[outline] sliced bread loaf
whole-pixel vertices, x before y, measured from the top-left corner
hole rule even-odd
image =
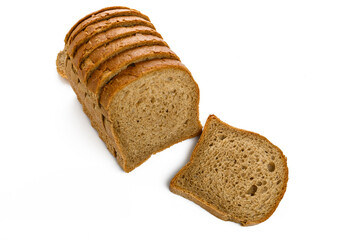
[[[162,150],[176,143],[200,134],[202,128],[199,121],[198,109],[199,99],[199,91],[198,86],[185,66],[180,62],[178,57],[170,50],[162,39],[155,36],[157,34],[144,35],[134,32],[135,36],[121,36],[120,38],[108,41],[103,38],[108,43],[98,44],[91,48],[89,55],[83,59],[84,65],[93,64],[86,70],[95,74],[90,74],[88,84],[78,63],[69,52],[69,41],[58,55],[57,62],[58,73],[68,79],[92,125],[97,131],[109,150],[113,154],[124,171],[129,172],[141,164],[153,154]],[[75,36],[73,41],[78,41],[77,46],[80,50],[82,44],[86,44],[107,31],[119,27],[119,25],[107,22],[118,17],[90,24],[85,29]],[[104,106],[100,102],[100,96],[103,96]],[[121,28],[135,25],[120,25]],[[86,18],[91,22],[92,16]],[[104,88],[107,92],[102,94]]]
[[[220,219],[232,221],[245,226],[256,224],[264,221],[270,217],[277,207],[285,192],[288,178],[288,170],[285,157],[280,149],[259,134],[235,128],[223,122],[212,114],[207,120],[202,134],[193,152],[190,160],[176,175],[171,181],[170,186],[171,191],[193,201]]]

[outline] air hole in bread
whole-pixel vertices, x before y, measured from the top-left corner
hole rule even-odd
[[[248,194],[252,196],[254,196],[257,190],[258,189],[256,185],[253,185],[248,189],[247,194]]]
[[[146,99],[144,97],[142,98],[141,98],[137,101],[136,105],[137,107]]]
[[[104,129],[105,127],[105,120],[106,122],[105,117],[102,113],[102,122]]]
[[[269,172],[271,172],[275,171],[275,164],[273,162],[269,162],[271,163],[268,163],[267,168]]]
[[[220,135],[219,138],[221,140],[223,140],[227,137],[224,135]]]

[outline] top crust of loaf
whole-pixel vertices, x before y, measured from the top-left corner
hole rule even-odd
[[[145,15],[136,10],[130,9],[116,9],[112,10],[109,10],[96,14],[80,23],[74,30],[70,36],[68,40],[69,44],[76,36],[76,35],[82,31],[88,26],[95,23],[107,20],[111,18],[125,16],[136,16],[142,18],[147,21],[149,21],[149,18]]]
[[[73,40],[68,42],[68,53],[71,58],[75,57],[76,52],[80,46],[90,40],[93,36],[97,34],[108,30],[115,27],[120,27],[140,25],[149,27],[150,28],[155,29],[154,25],[150,22],[139,17],[135,16],[122,16],[118,17],[115,17],[89,25],[82,31],[77,34]]]
[[[119,73],[127,68],[131,64],[147,60],[164,58],[175,59],[179,60],[178,56],[173,52],[166,46],[150,45],[152,46],[143,46],[128,50],[117,55],[101,63],[98,68],[89,74],[91,76],[86,79],[89,90],[99,96],[102,89],[110,80]]]
[[[94,50],[83,63],[80,67],[80,72],[82,79],[87,79],[92,74],[93,70],[97,69],[102,63],[108,60],[112,57],[122,53],[130,49],[133,49],[137,47],[158,45],[157,46],[168,46],[166,42],[162,39],[153,35],[146,35],[137,33],[131,36],[124,37],[113,41],[106,45],[101,46]]]
[[[130,83],[135,81],[144,75],[148,74],[152,72],[160,69],[171,68],[176,68],[181,69],[187,72],[191,76],[192,76],[188,69],[178,60],[172,59],[156,59],[154,60],[146,61],[138,63],[133,66],[129,67],[113,78],[111,82],[106,85],[101,93],[100,100],[101,105],[104,109],[105,115],[110,106],[112,100],[115,95],[122,89]],[[199,95],[199,89],[197,94]],[[197,88],[198,90],[198,86],[196,83]]]
[[[190,160],[175,176],[170,183],[170,189],[172,192],[182,196],[194,202],[211,213],[215,216],[223,220],[228,221],[233,221],[239,223],[243,226],[249,226],[257,224],[262,222],[268,219],[273,213],[276,209],[283,197],[287,187],[288,175],[287,160],[280,149],[276,146],[271,143],[267,138],[256,133],[236,128],[227,124],[223,122],[218,118],[214,115],[210,115],[208,118],[203,130],[202,134],[193,152]],[[204,199],[198,196],[192,191],[179,185],[176,181],[195,163],[195,153],[199,151],[200,147],[202,147],[205,142],[206,135],[212,121],[216,121],[226,127],[231,129],[251,135],[270,144],[279,152],[282,157],[283,167],[285,169],[282,190],[273,208],[265,216],[260,219],[256,221],[246,221],[239,219],[224,211],[218,208],[214,205],[208,202]]]
[[[95,11],[85,16],[75,23],[73,26],[66,35],[64,41],[66,45],[70,36],[80,23],[81,23],[94,15],[95,15],[102,12],[115,9],[129,9],[128,7],[118,6],[111,6],[113,7],[108,7],[101,9],[97,11]]]
[[[131,27],[119,27],[113,28],[101,33],[95,35],[87,42],[79,47],[74,57],[74,64],[76,67],[80,67],[85,59],[94,51],[98,48],[104,45],[119,39],[136,34],[141,34],[152,35],[161,38],[163,37],[155,30],[151,28],[144,26],[133,26]]]

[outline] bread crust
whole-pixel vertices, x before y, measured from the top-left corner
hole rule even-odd
[[[82,21],[82,22],[78,24],[76,28],[74,29],[69,37],[68,43],[69,42],[71,42],[78,33],[82,31],[88,26],[95,23],[109,19],[114,17],[129,16],[136,16],[144,19],[145,20],[150,21],[150,19],[145,15],[136,10],[132,9],[110,9],[99,13],[95,14],[91,17]]]
[[[101,33],[97,34],[92,37],[90,41],[88,41],[79,47],[73,59],[74,64],[78,69],[82,65],[83,61],[96,49],[109,43],[122,38],[136,34],[136,33],[141,34],[152,35],[162,39],[162,36],[158,32],[151,28],[144,26],[133,26],[129,27],[121,27],[113,28]]]
[[[118,6],[111,6],[113,7],[109,7],[103,8],[99,10],[93,12],[85,16],[76,22],[73,26],[68,32],[66,35],[64,40],[65,44],[67,43],[70,36],[74,30],[80,23],[96,14],[109,10],[116,9],[129,9],[128,7]]]
[[[117,55],[101,64],[97,69],[92,72],[90,77],[87,80],[87,85],[90,91],[97,95],[99,97],[101,89],[117,74],[123,70],[131,64],[147,60],[158,58],[167,58],[179,60],[178,56],[167,47],[165,46],[142,46],[144,47],[139,47],[129,50]]]
[[[118,39],[109,43],[109,44],[99,47],[90,54],[80,67],[80,73],[82,78],[87,82],[88,77],[90,76],[92,72],[96,69],[103,63],[112,57],[133,48],[144,46],[150,46],[154,45],[161,46],[168,46],[166,42],[162,39],[152,35],[146,35],[138,33],[135,35]]]
[[[240,224],[243,226],[249,226],[257,224],[262,222],[268,219],[274,212],[278,206],[284,195],[287,187],[288,175],[287,159],[279,148],[271,143],[267,138],[259,134],[234,127],[222,121],[214,115],[210,115],[207,120],[200,138],[193,151],[191,157],[189,161],[173,178],[170,183],[169,187],[172,192],[190,200],[197,204],[215,216],[223,220],[228,221],[232,221]],[[239,131],[245,132],[256,136],[268,142],[274,146],[281,154],[285,170],[285,175],[283,180],[283,184],[282,191],[279,197],[276,201],[274,208],[262,218],[260,220],[252,222],[253,221],[245,221],[241,219],[235,218],[229,214],[219,209],[215,206],[209,203],[203,199],[197,196],[193,193],[176,184],[177,178],[181,176],[193,163],[195,154],[202,145],[205,140],[205,136],[207,133],[210,123],[212,119],[213,119],[230,128]]]
[[[76,53],[77,49],[83,44],[90,40],[93,36],[97,34],[108,30],[112,28],[118,27],[135,26],[137,25],[146,26],[150,28],[155,29],[154,25],[148,21],[142,18],[134,16],[124,16],[120,17],[116,17],[112,18],[92,24],[88,26],[82,31],[78,33],[72,41],[68,41],[68,48],[67,52],[72,59]]]

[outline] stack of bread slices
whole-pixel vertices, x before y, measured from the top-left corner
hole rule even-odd
[[[86,16],[77,22],[66,35],[64,50],[58,54],[57,63],[57,68],[60,75],[68,79],[92,125],[97,131],[109,150],[113,154],[124,171],[129,172],[141,164],[153,154],[183,140],[199,135],[202,128],[199,119],[199,89],[191,74],[155,29],[148,17],[136,10],[123,7],[109,7],[97,11]]]

